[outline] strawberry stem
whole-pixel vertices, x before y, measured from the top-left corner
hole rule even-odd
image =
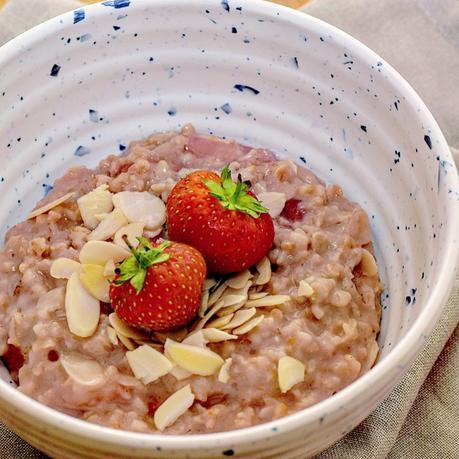
[[[148,238],[138,237],[139,243],[139,248],[134,248],[125,234],[123,239],[131,251],[132,255],[125,260],[123,262],[120,266],[120,275],[114,281],[115,285],[120,285],[130,280],[131,285],[135,288],[137,293],[138,293],[142,290],[148,268],[153,265],[167,261],[170,257],[170,255],[163,252],[170,245],[170,241],[166,241],[154,248]]]
[[[208,179],[203,181],[209,190],[211,195],[218,199],[223,207],[229,210],[235,210],[243,212],[257,219],[262,213],[268,213],[268,211],[255,197],[248,193],[251,184],[242,181],[242,178],[240,174],[238,175],[237,182],[234,182],[231,176],[231,172],[228,165],[224,167],[221,173],[221,183]]]

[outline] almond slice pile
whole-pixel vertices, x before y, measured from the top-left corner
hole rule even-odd
[[[256,265],[254,273],[247,269],[228,278],[219,280],[211,279],[206,279],[199,312],[200,319],[192,328],[191,332],[203,329],[205,337],[207,329],[226,331],[233,337],[225,339],[236,339],[239,335],[246,334],[261,323],[264,318],[263,314],[257,315],[257,308],[263,308],[281,306],[292,298],[287,295],[276,295],[262,290],[268,287],[271,277],[271,262],[265,257]]]

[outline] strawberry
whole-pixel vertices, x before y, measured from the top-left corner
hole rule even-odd
[[[255,264],[265,256],[272,246],[274,237],[274,225],[267,211],[249,190],[250,184],[242,181],[239,175],[237,182],[232,181],[230,167],[226,166],[219,177],[216,173],[209,171],[198,171],[190,174],[178,182],[170,193],[167,203],[168,230],[170,239],[191,245],[199,250],[206,260],[208,269],[215,274],[223,274],[237,272]]]
[[[155,246],[146,238],[139,237],[140,246],[135,250],[125,237],[125,240],[133,254],[119,266],[119,273],[110,287],[110,298],[115,311],[128,325],[149,331],[168,331],[186,325],[196,314],[200,304],[204,280],[206,276],[206,267],[204,259],[200,253],[194,248],[184,244],[167,241]]]

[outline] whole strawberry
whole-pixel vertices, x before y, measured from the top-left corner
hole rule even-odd
[[[218,274],[238,272],[257,263],[267,254],[273,244],[274,228],[272,220],[268,212],[249,190],[250,184],[242,182],[240,175],[237,182],[233,181],[228,166],[225,166],[220,177],[212,171],[198,171],[190,174],[178,182],[172,190],[167,202],[167,214],[169,239],[191,245],[199,250],[206,260],[209,271]]]
[[[190,320],[194,318],[200,305],[203,283],[206,276],[206,268],[205,261],[201,254],[194,248],[184,244],[167,241],[155,246],[146,238],[141,237],[139,247],[135,249],[130,247],[132,255],[120,265],[119,274],[110,287],[110,297],[112,305],[118,316],[131,326],[150,331],[166,331],[186,325]]]

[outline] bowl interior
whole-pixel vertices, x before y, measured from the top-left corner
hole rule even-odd
[[[285,9],[269,9],[256,1],[224,2],[207,0],[198,2],[134,0],[130,2],[107,2],[61,16],[4,48],[0,54],[0,97],[4,118],[0,135],[1,235],[23,218],[68,166],[79,164],[94,166],[108,154],[123,151],[130,141],[192,122],[198,130],[269,148],[310,168],[328,183],[340,183],[348,197],[360,203],[370,216],[379,265],[386,288],[383,295],[382,360],[392,351],[425,307],[432,288],[436,285],[451,239],[448,215],[457,201],[456,172],[441,133],[411,89],[397,78],[389,65],[368,50],[356,46],[344,35],[311,19],[294,16]]]

